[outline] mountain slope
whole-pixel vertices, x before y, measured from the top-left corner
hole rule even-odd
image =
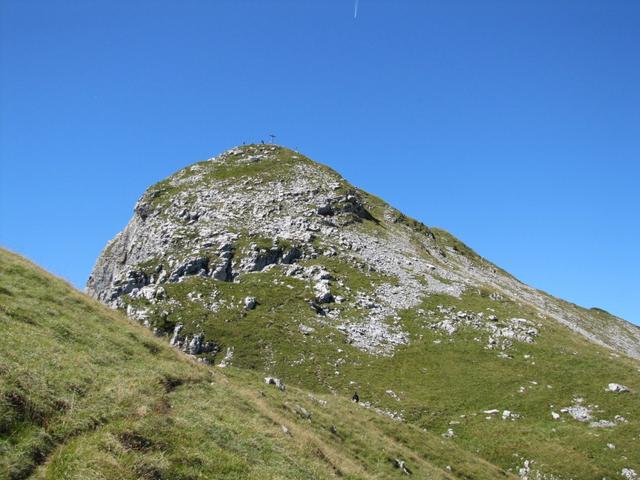
[[[365,403],[404,423],[438,435],[504,469],[534,478],[598,478],[619,476],[623,468],[638,468],[640,458],[635,447],[639,433],[638,408],[640,329],[601,310],[586,310],[526,286],[447,233],[412,220],[374,196],[352,186],[332,170],[286,148],[270,145],[251,145],[230,150],[210,160],[187,167],[147,190],[136,206],[132,221],[103,251],[86,286],[90,294],[113,307],[120,308],[177,347],[205,362],[253,369],[314,391],[349,398],[356,389]],[[620,394],[606,391],[610,382],[630,386],[631,392]]]
[[[447,233],[412,220],[379,199],[348,184],[336,172],[284,147],[252,145],[231,150],[182,170],[144,192],[126,229],[109,243],[98,260],[87,285],[89,293],[110,306],[120,308],[177,347],[205,362],[253,369],[319,393],[331,392],[346,399],[357,389],[363,402],[406,425],[447,437],[449,441],[508,471],[548,478],[616,478],[624,468],[638,468],[637,440],[639,433],[637,397],[640,329],[603,311],[583,309],[526,286]],[[608,392],[609,383],[625,384],[632,392]]]
[[[556,299],[523,284],[476,254],[461,242],[442,230],[429,228],[405,216],[380,200],[350,185],[335,172],[291,150],[274,146],[249,146],[230,150],[213,159],[190,166],[149,189],[136,206],[136,213],[127,228],[112,241],[100,257],[87,285],[89,293],[113,305],[122,306],[122,295],[147,284],[172,283],[185,277],[205,272],[217,280],[234,280],[240,273],[261,271],[273,264],[293,264],[299,259],[335,257],[365,273],[377,272],[402,288],[394,290],[381,280],[380,292],[374,292],[381,300],[381,311],[366,315],[368,324],[374,322],[382,331],[365,332],[362,346],[372,350],[391,350],[394,344],[404,344],[403,334],[372,320],[417,305],[424,295],[445,294],[457,297],[470,288],[485,288],[496,296],[502,295],[531,308],[538,315],[551,318],[599,344],[610,346],[636,358],[640,358],[640,329],[600,310],[586,310]],[[154,277],[150,267],[159,270]]]
[[[393,461],[401,458],[418,478],[509,478],[502,470],[432,434],[398,422],[333,395],[316,395],[291,387],[282,392],[252,372],[233,369],[220,370],[200,364],[155,338],[145,329],[130,322],[19,257],[0,249],[0,325],[3,331],[0,346],[0,478],[92,479],[319,478],[395,478],[401,473]]]

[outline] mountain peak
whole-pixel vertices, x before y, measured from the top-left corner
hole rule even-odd
[[[629,399],[637,387],[637,363],[625,356],[640,358],[640,329],[601,310],[584,309],[527,286],[480,256],[449,233],[412,220],[380,199],[354,187],[334,171],[294,151],[274,145],[251,145],[233,148],[212,159],[185,168],[148,189],[137,204],[131,222],[105,247],[88,281],[87,292],[149,328],[172,345],[204,363],[255,369],[278,385],[283,382],[349,398],[357,391],[362,405],[395,420],[438,432],[449,441],[460,434],[462,444],[480,445],[490,437],[491,448],[482,454],[505,469],[534,469],[539,478],[599,478],[612,475],[610,459],[581,456],[579,461],[564,461],[593,442],[593,428],[624,431],[631,407]],[[520,439],[537,431],[552,448],[539,448]],[[621,452],[633,444],[619,438],[615,438]]]
[[[370,353],[392,355],[397,346],[410,344],[409,329],[400,322],[402,312],[420,307],[427,299],[441,294],[457,300],[481,291],[491,298],[506,298],[522,307],[513,311],[529,320],[504,326],[513,337],[534,340],[522,332],[538,330],[540,317],[563,325],[601,345],[606,345],[636,356],[640,355],[640,336],[638,330],[618,321],[602,322],[601,314],[563,304],[554,307],[556,300],[523,284],[485,260],[449,234],[410,219],[381,200],[349,184],[338,173],[290,149],[278,145],[264,144],[234,147],[209,160],[188,166],[148,189],[136,205],[135,214],[128,226],[105,248],[87,284],[88,292],[110,305],[136,311],[140,297],[194,277],[208,279],[211,290],[218,291],[220,281],[242,284],[246,275],[275,269],[286,277],[299,275],[311,292],[303,291],[308,315],[325,317],[324,321],[352,345]],[[170,313],[160,318],[156,308],[147,307],[136,316],[167,335],[180,323]],[[495,327],[480,322],[487,332]],[[313,268],[327,273],[310,273]],[[256,296],[247,288],[246,296]]]

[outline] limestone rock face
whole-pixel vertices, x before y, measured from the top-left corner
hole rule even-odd
[[[544,322],[557,322],[598,344],[640,358],[640,329],[610,315],[602,322],[602,311],[580,309],[525,285],[482,258],[448,234],[408,218],[384,202],[350,185],[339,174],[289,149],[273,145],[252,145],[231,149],[211,159],[189,166],[148,189],[135,206],[131,222],[105,247],[87,282],[87,293],[114,308],[122,308],[190,354],[199,355],[231,346],[211,336],[228,335],[230,322],[241,321],[246,316],[269,315],[281,322],[283,309],[292,309],[286,320],[296,323],[288,330],[309,340],[312,330],[327,335],[368,354],[389,356],[413,340],[402,314],[411,311],[428,330],[441,332],[454,342],[459,331],[474,329],[485,348],[506,351],[515,343],[532,343],[545,334]],[[420,308],[425,299],[439,294],[455,300],[482,293],[492,302],[509,302],[526,307],[527,318],[500,318],[485,311],[464,310],[459,312],[442,307],[427,311]],[[266,357],[272,354],[266,341],[260,341]],[[242,345],[235,345],[235,357],[242,358]],[[260,299],[260,308],[256,308],[255,297]]]

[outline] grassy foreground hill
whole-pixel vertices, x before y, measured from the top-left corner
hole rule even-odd
[[[0,249],[0,478],[7,479],[228,479],[401,478],[406,474],[395,460],[403,461],[414,478],[511,478],[515,476],[434,433],[391,418],[351,402],[346,396],[319,394],[288,386],[285,391],[264,383],[264,379],[252,371],[206,366],[174,349],[142,327],[93,300],[19,256]]]

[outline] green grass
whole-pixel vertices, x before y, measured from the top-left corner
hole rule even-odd
[[[508,300],[492,300],[490,289],[471,290],[460,298],[443,295],[427,297],[419,307],[401,313],[401,323],[411,336],[411,344],[398,349],[393,357],[374,357],[354,348],[332,326],[324,325],[306,303],[313,294],[307,282],[284,276],[279,268],[243,275],[239,283],[225,283],[194,277],[177,284],[165,285],[169,297],[184,299],[192,290],[207,295],[214,287],[226,305],[215,313],[209,312],[199,304],[185,301],[175,310],[176,320],[185,323],[192,332],[204,331],[206,336],[234,349],[233,365],[275,375],[314,393],[335,393],[346,399],[357,389],[362,399],[382,408],[401,413],[408,424],[437,436],[452,426],[457,436],[448,443],[456,444],[505,470],[515,471],[526,459],[535,459],[536,468],[563,478],[600,478],[613,475],[624,467],[638,465],[640,457],[635,446],[640,434],[640,411],[636,393],[617,395],[605,392],[606,385],[613,381],[627,385],[637,392],[640,388],[637,362],[620,357],[613,357],[608,350],[595,346],[549,319],[538,318],[533,310]],[[539,325],[540,334],[534,345],[516,343],[507,352],[510,358],[500,358],[497,351],[485,349],[488,333],[464,329],[452,336],[427,328],[434,319],[418,313],[418,309],[435,310],[437,305],[451,306],[456,309],[497,315],[500,323],[514,317],[534,319]],[[595,418],[612,420],[617,415],[623,415],[629,422],[610,429],[595,429],[564,415],[561,421],[552,420],[551,412],[572,405],[574,396],[584,397],[587,404],[597,405]],[[323,258],[321,264],[353,289],[345,294],[368,290],[375,284],[390,280],[384,277],[372,277],[335,258]],[[522,416],[515,421],[487,420],[481,411],[493,408],[510,410]],[[259,303],[255,310],[246,312],[241,305],[245,295],[255,295]],[[300,322],[317,330],[306,337],[297,329]],[[389,396],[386,390],[393,390],[401,397],[400,403]],[[607,443],[615,443],[616,450],[607,449]],[[355,313],[346,308],[342,317]],[[525,393],[518,393],[521,386],[527,387]]]
[[[408,424],[401,424],[350,402],[348,396],[317,394],[313,398],[308,391],[290,386],[285,393],[264,384],[259,373],[232,368],[223,370],[195,363],[120,314],[102,306],[16,255],[0,250],[0,324],[3,336],[0,348],[0,478],[85,479],[222,479],[397,478],[399,472],[392,463],[393,458],[403,458],[418,478],[497,478],[506,476],[501,469],[456,446],[452,442]],[[303,408],[312,414],[310,420],[299,415]]]

